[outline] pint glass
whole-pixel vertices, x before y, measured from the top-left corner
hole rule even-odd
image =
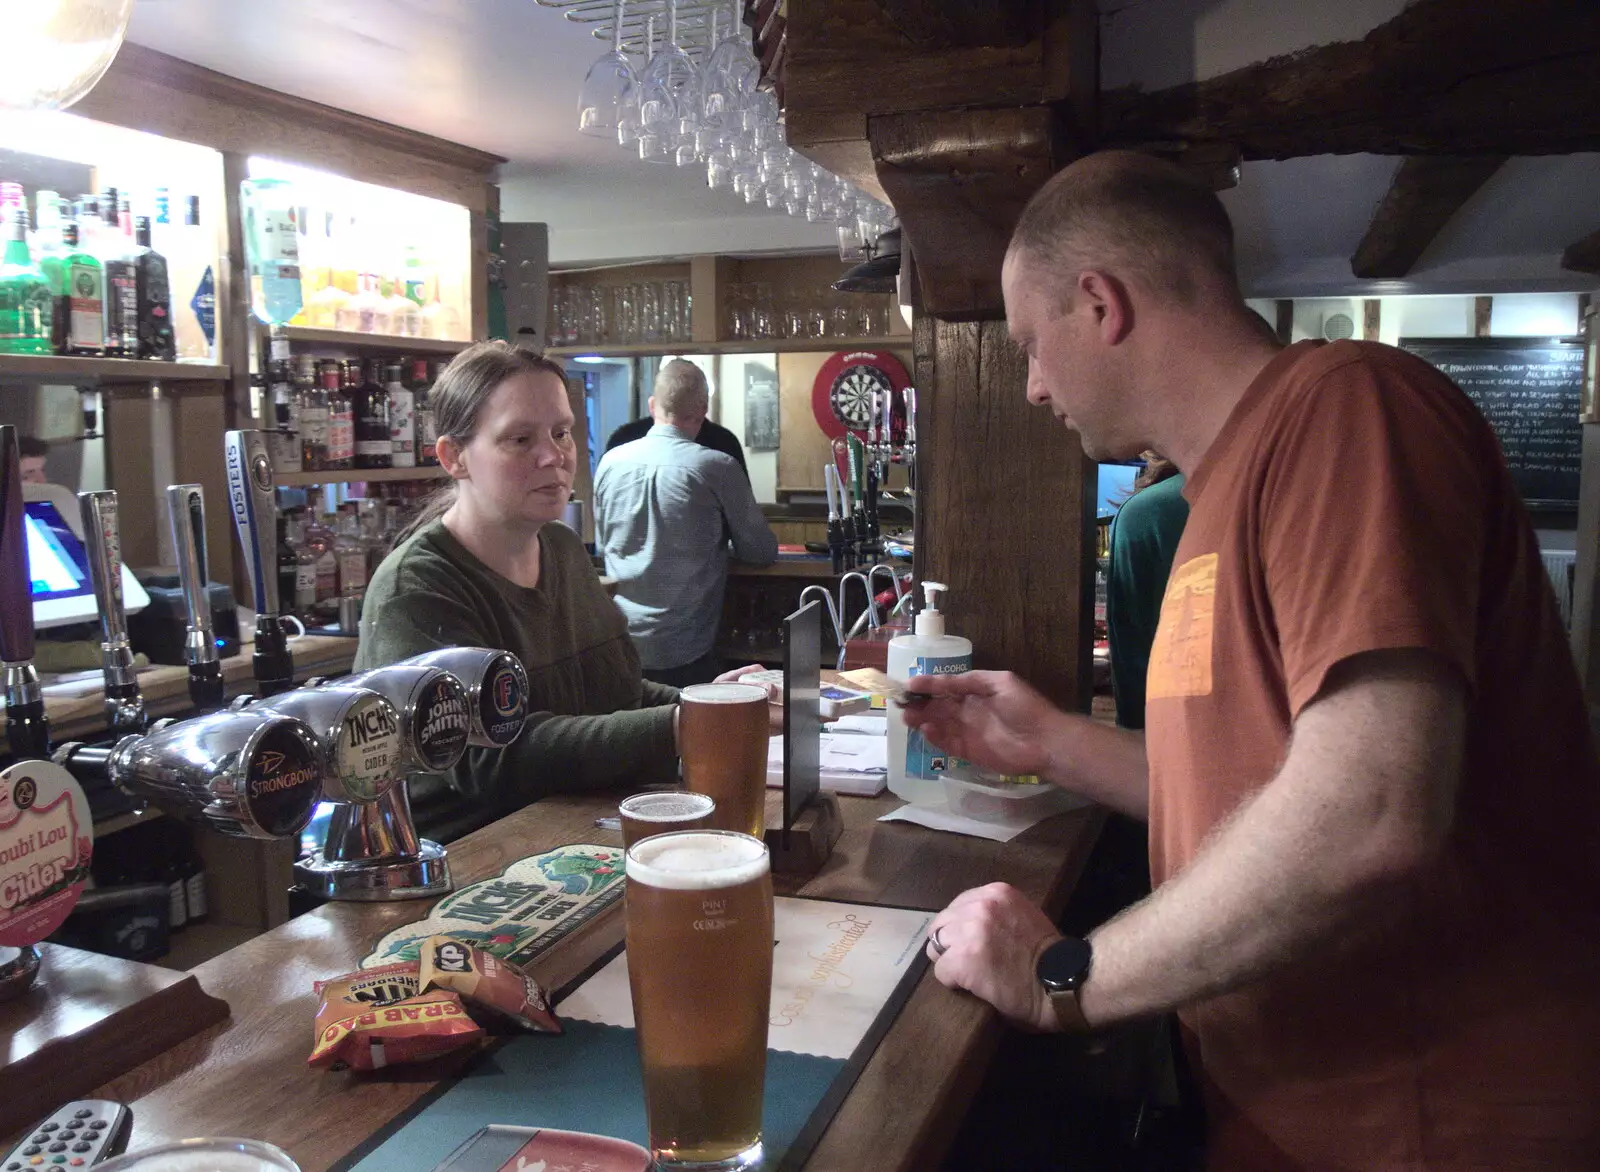
[[[715,809],[715,802],[704,794],[675,791],[658,791],[632,795],[619,803],[619,819],[625,848],[631,847],[642,838],[672,831],[707,828]]]
[[[652,1153],[661,1169],[746,1169],[760,1163],[763,1093],[773,956],[773,897],[767,848],[761,840],[738,833],[704,829],[651,836],[629,849],[626,856],[626,948]]]
[[[98,1172],[299,1172],[298,1166],[280,1149],[272,1145],[248,1139],[205,1138],[185,1140],[125,1155],[95,1166]]]
[[[684,687],[679,698],[679,745],[684,784],[688,790],[709,795],[717,805],[711,824],[719,829],[743,832],[759,838],[763,835],[767,750],[769,736],[767,692],[754,684],[714,683]]]

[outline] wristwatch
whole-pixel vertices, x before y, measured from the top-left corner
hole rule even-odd
[[[1044,989],[1062,1029],[1068,1032],[1087,1032],[1090,1028],[1079,1006],[1079,992],[1089,976],[1092,960],[1092,947],[1086,939],[1068,936],[1050,945],[1041,954],[1036,965],[1036,977]]]

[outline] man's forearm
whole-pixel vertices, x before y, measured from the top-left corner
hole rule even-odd
[[[1046,780],[1142,821],[1148,820],[1148,773],[1143,732],[1113,727],[1078,714],[1064,713],[1048,748],[1049,763],[1043,775]]]

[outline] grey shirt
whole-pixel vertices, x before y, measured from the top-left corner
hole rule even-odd
[[[733,557],[762,566],[776,561],[778,544],[740,467],[730,456],[701,447],[678,428],[658,423],[643,438],[612,449],[601,459],[595,482],[597,540],[604,554],[607,575],[617,581],[616,601],[623,613],[644,669],[673,669],[693,662],[713,650],[720,620],[731,540]]]

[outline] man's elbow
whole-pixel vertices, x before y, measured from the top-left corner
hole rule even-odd
[[[1410,809],[1385,811],[1376,821],[1351,859],[1357,886],[1379,889],[1410,881],[1435,866],[1450,840],[1454,824],[1453,803],[1441,797]]]

